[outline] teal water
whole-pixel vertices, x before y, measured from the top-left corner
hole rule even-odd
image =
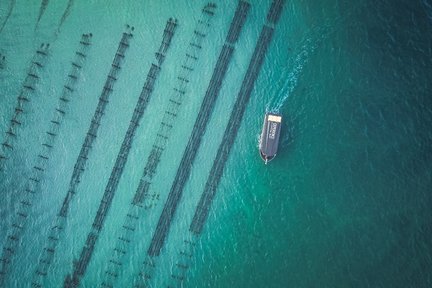
[[[287,1],[253,92],[203,232],[196,240],[196,246],[182,283],[172,278],[185,240],[191,238],[188,228],[206,180],[271,1],[249,1],[252,5],[184,193],[149,286],[208,287],[431,287],[432,283],[431,197],[432,185],[431,164],[432,6],[430,1],[330,1],[306,1]],[[158,47],[166,19],[176,17],[179,25],[150,102],[139,127],[113,203],[81,286],[99,288],[119,232],[138,184],[159,123],[179,71],[184,52],[205,1],[74,1],[69,15],[57,30],[69,0],[49,1],[36,30],[41,1],[0,1],[0,25],[7,16],[11,2],[14,7],[0,35],[0,53],[6,56],[0,67],[0,133],[3,142],[30,59],[41,43],[51,42],[50,55],[29,105],[12,153],[1,175],[0,243],[3,248],[28,177],[32,170],[82,33],[93,33],[92,45],[52,152],[51,160],[29,214],[28,222],[4,283],[4,287],[29,287],[38,258],[46,243],[50,226],[66,194],[72,171],[125,25],[134,25],[135,32],[100,128],[70,210],[65,232],[58,245],[51,270],[44,281],[45,287],[59,287],[81,251],[100,201],[155,51]],[[218,7],[199,61],[199,68],[191,79],[176,124],[153,181],[151,191],[160,195],[155,207],[144,213],[116,287],[130,287],[139,272],[189,136],[236,6],[237,1],[215,1]],[[285,116],[279,155],[265,167],[257,153],[258,138],[265,110],[278,110]]]

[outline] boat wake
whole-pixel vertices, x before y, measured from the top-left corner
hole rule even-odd
[[[286,80],[282,89],[281,90],[283,94],[282,97],[278,97],[278,99],[273,105],[269,105],[269,111],[279,112],[297,85],[299,78],[300,77],[304,67],[307,63],[309,59],[310,55],[315,49],[315,45],[311,45],[312,39],[309,38],[304,45],[303,44],[300,51],[291,62],[290,68],[292,67],[287,76]]]
[[[312,29],[293,51],[293,56],[288,61],[288,66],[290,70],[283,74],[282,77],[286,79],[283,86],[280,90],[279,94],[273,101],[266,105],[266,111],[269,111],[279,113],[285,103],[296,87],[304,68],[308,62],[311,56],[321,43],[327,38],[331,30],[331,25],[322,25],[324,26]]]
[[[257,149],[259,149],[261,142],[261,134],[257,134],[256,136],[257,142]]]
[[[287,69],[291,69],[281,75],[281,77],[286,79],[279,82],[284,82],[283,86],[279,91],[277,95],[266,105],[266,111],[271,112],[280,113],[280,111],[296,87],[303,71],[311,56],[315,51],[329,36],[337,31],[337,28],[342,26],[341,23],[345,22],[354,14],[360,13],[359,11],[364,10],[365,6],[361,2],[351,6],[350,10],[338,17],[325,19],[322,23],[316,24],[307,31],[302,41],[291,51],[292,55],[288,60]],[[427,14],[432,16],[432,5],[428,2],[432,0],[422,0],[430,13]]]

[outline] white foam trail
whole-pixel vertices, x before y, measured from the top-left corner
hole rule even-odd
[[[283,86],[281,89],[282,97],[277,97],[278,100],[272,104],[267,104],[266,109],[268,111],[279,112],[297,85],[298,81],[305,66],[309,60],[310,56],[316,49],[321,41],[326,37],[327,33],[322,33],[320,38],[313,37],[316,35],[320,35],[318,33],[322,32],[323,29],[319,29],[314,33],[307,33],[312,35],[304,39],[297,50],[298,52],[289,61],[288,67],[291,69],[288,74],[285,81]]]
[[[362,8],[361,4],[356,6],[352,6],[351,10],[342,16],[335,19],[329,19],[311,28],[306,34],[307,35],[300,43],[294,51],[294,55],[288,62],[287,69],[291,69],[288,74],[287,78],[284,82],[284,86],[280,89],[281,93],[272,101],[270,101],[266,106],[266,111],[280,112],[281,109],[297,85],[300,76],[311,55],[318,47],[322,42],[328,38],[330,34],[334,33],[343,21],[347,19],[356,11]],[[420,0],[424,2],[429,0]]]
[[[259,148],[261,143],[261,135],[259,134],[256,135],[257,143],[257,148]]]
[[[298,80],[302,72],[304,67],[309,59],[309,55],[313,52],[315,45],[310,45],[312,39],[307,39],[307,43],[303,45],[301,50],[295,57],[293,62],[291,66],[291,70],[288,75],[283,88],[282,91],[284,91],[284,95],[271,107],[271,111],[279,112],[282,107],[291,94],[295,87],[297,86]]]
[[[269,110],[278,113],[296,87],[299,79],[307,62],[308,62],[311,55],[318,47],[329,35],[334,30],[334,26],[341,20],[337,19],[336,23],[333,23],[333,26],[329,24],[330,19],[318,26],[313,27],[306,35],[304,39],[302,40],[294,51],[294,55],[288,62],[287,68],[292,70],[290,70],[279,95],[274,101],[270,106]]]

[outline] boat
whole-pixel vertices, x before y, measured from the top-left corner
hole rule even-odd
[[[282,116],[279,114],[267,112],[264,117],[264,121],[259,143],[259,149],[260,155],[263,160],[266,164],[273,159],[276,155],[278,148],[281,127],[282,121]]]

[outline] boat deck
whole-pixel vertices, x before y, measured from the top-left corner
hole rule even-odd
[[[277,114],[267,113],[264,119],[263,127],[261,135],[259,148],[260,150],[260,154],[263,159],[266,163],[274,158],[277,152],[278,148],[282,118],[281,116]]]

